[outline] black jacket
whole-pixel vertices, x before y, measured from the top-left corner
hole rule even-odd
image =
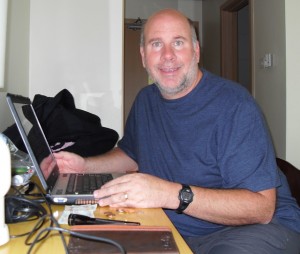
[[[117,132],[113,129],[102,127],[100,118],[96,115],[90,113],[76,108],[72,94],[67,89],[63,89],[54,97],[49,97],[39,94],[34,96],[33,106],[51,148],[55,151],[63,150],[73,152],[85,157],[104,153],[112,149],[115,145],[119,137]],[[3,133],[22,151],[27,152],[19,133],[15,124],[6,129]]]

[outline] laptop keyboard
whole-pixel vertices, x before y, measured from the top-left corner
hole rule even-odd
[[[69,180],[66,192],[66,194],[92,194],[94,190],[98,189],[104,184],[109,181],[113,179],[112,175],[110,174],[71,174]]]

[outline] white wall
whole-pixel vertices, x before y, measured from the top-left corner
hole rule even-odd
[[[281,0],[253,0],[252,12],[253,41],[253,55],[252,64],[254,88],[254,96],[262,109],[270,129],[276,151],[277,156],[284,159],[286,156],[286,125],[285,121],[286,113],[286,77],[285,38],[285,11],[284,13],[285,3]],[[266,53],[271,53],[273,58],[273,65],[269,68],[263,68],[261,65],[261,60]],[[270,14],[266,16],[266,11]]]
[[[28,95],[29,85],[29,21],[30,9],[29,4],[30,0],[8,0],[7,31],[6,55],[5,78],[5,85],[4,89],[0,89],[0,131],[4,130],[14,122],[9,111],[6,101],[5,96],[7,92]]]
[[[49,1],[45,0],[9,0],[6,60],[5,88],[0,90],[0,131],[2,131],[13,123],[5,99],[6,92],[15,93],[31,97],[38,93],[49,96],[53,96],[63,88],[67,88],[74,95],[76,106],[101,116],[103,126],[114,128],[121,135],[123,131],[123,50],[123,0],[108,0],[104,1],[90,0],[53,0]]]
[[[300,16],[299,14],[300,4],[299,0],[285,0],[285,10],[286,38],[286,105],[286,159],[291,162],[300,169],[300,155],[299,151],[300,141],[300,112],[299,114],[300,105],[299,101],[300,95],[299,75],[300,65],[299,61],[300,51],[300,34],[299,32]]]
[[[1,1],[0,2],[0,88],[4,88],[4,77],[5,65],[6,42],[6,38],[7,18],[8,2],[7,0],[3,0]]]
[[[52,97],[64,88],[68,89],[74,96],[77,107],[98,115],[101,119],[103,126],[113,128],[122,136],[123,130],[123,60],[122,56],[123,48],[123,0],[108,0],[104,1],[94,0],[50,0],[30,0],[30,77],[29,94],[32,98],[36,94],[43,94]]]

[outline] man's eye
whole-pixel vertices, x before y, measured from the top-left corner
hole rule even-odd
[[[183,41],[175,41],[174,44],[176,47],[181,46],[183,45]]]
[[[152,45],[154,48],[160,47],[161,46],[161,42],[153,42]]]

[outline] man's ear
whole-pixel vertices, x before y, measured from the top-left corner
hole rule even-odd
[[[197,55],[198,62],[199,64],[200,60],[201,50],[200,45],[198,41],[195,48],[195,51]]]
[[[140,53],[142,61],[142,62],[144,69],[146,65],[145,64],[145,56],[144,47],[140,47]]]

